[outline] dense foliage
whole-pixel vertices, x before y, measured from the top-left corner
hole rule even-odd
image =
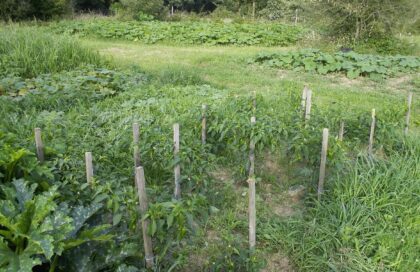
[[[398,75],[405,73],[414,73],[420,71],[420,58],[409,56],[389,56],[367,55],[359,54],[354,52],[329,54],[316,50],[311,49],[294,52],[266,53],[261,53],[253,59],[253,62],[266,64],[272,67],[287,69],[292,69],[296,71],[300,71],[315,72],[320,74],[324,74],[337,72],[344,73],[350,78],[355,78],[361,76],[368,76],[372,78],[380,78]]]
[[[418,6],[414,1],[408,0],[396,0],[392,1],[374,0],[367,1],[363,0],[356,0],[352,1],[342,0],[331,1],[327,0],[322,0],[314,2],[315,13],[319,13],[315,20],[320,20],[323,15],[325,18],[328,32],[334,36],[347,37],[354,41],[358,41],[364,38],[380,35],[392,36],[392,33],[399,24],[403,24],[408,21],[418,16]]]
[[[155,43],[160,42],[164,43],[187,44],[231,45],[260,45],[273,46],[278,45],[283,46],[293,44],[299,39],[302,32],[301,28],[280,24],[255,24],[217,23],[197,22],[193,23],[183,22],[135,22],[133,21],[125,22],[110,20],[93,20],[89,21],[77,21],[63,22],[51,25],[50,29],[56,33],[64,33],[77,34],[81,36],[91,36],[101,38],[121,39],[146,43]]]
[[[2,0],[0,3],[0,20],[21,20],[37,18],[42,20],[60,17],[67,14],[70,14],[72,10],[71,7],[72,0]]]

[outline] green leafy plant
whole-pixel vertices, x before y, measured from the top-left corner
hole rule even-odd
[[[20,179],[12,182],[13,186],[1,185],[0,214],[0,267],[12,271],[31,271],[34,266],[40,265],[44,262],[51,262],[50,271],[54,271],[59,256],[66,250],[79,245],[88,241],[108,241],[112,235],[101,233],[108,227],[104,225],[81,230],[85,223],[100,207],[100,205],[88,207],[78,206],[70,209],[65,203],[57,204],[56,200],[59,196],[57,185],[40,194],[34,194],[38,185]]]
[[[354,52],[329,54],[313,49],[309,49],[296,52],[268,53],[260,53],[251,61],[255,63],[265,64],[271,67],[294,70],[298,71],[315,72],[319,74],[338,73],[343,73],[350,78],[356,78],[360,76],[367,76],[371,78],[381,78],[395,76],[404,73],[414,73],[419,71],[420,67],[420,58],[408,56],[389,56],[367,55],[358,54]]]
[[[211,23],[205,22],[196,22],[192,24],[188,22],[162,22],[158,21],[148,22],[124,22],[112,20],[92,20],[90,21],[67,21],[55,24],[51,24],[48,28],[57,33],[61,33],[76,34],[80,36],[89,36],[112,39],[120,39],[134,41],[151,44],[158,43],[195,44],[220,45],[231,45],[246,46],[253,45],[276,46],[284,46],[296,43],[300,38],[302,31],[299,27],[290,26],[277,23],[262,23],[258,24],[246,23],[241,24],[237,23],[224,24],[215,22]]]

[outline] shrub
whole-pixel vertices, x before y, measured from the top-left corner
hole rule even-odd
[[[404,40],[398,39],[394,37],[380,36],[372,37],[364,40],[357,44],[356,43],[356,48],[358,51],[369,52],[375,52],[381,54],[388,55],[392,55],[401,54],[408,55],[413,54],[415,50],[415,45],[411,44]]]

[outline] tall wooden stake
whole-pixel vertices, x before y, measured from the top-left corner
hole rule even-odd
[[[322,145],[321,156],[320,171],[319,175],[318,190],[318,200],[320,200],[324,190],[325,172],[327,157],[328,142],[329,132],[328,128],[324,128],[323,131]]]
[[[250,146],[250,152],[249,156],[250,162],[249,176],[248,180],[249,186],[249,205],[248,209],[249,215],[249,246],[252,251],[255,247],[256,243],[256,205],[255,200],[256,196],[255,181],[255,142],[251,137]],[[253,127],[256,122],[255,117],[251,117],[251,123]]]
[[[133,154],[134,164],[135,168],[141,166],[140,157],[139,146],[138,148],[140,133],[139,129],[139,125],[136,121],[136,123],[133,123],[133,141],[134,149]]]
[[[35,141],[36,147],[37,157],[40,162],[44,162],[44,146],[42,140],[41,134],[41,130],[40,128],[36,128],[34,129],[35,137]]]
[[[311,104],[312,92],[309,88],[307,91],[306,97],[305,114],[305,121],[308,121],[310,118],[311,108]]]
[[[373,154],[373,150],[374,134],[376,119],[375,109],[372,109],[372,118],[370,132],[369,141],[368,152],[371,157]]]
[[[207,105],[203,104],[202,107],[202,133],[201,131],[202,144],[204,145],[206,144],[206,140],[207,126],[206,117]]]
[[[255,172],[255,143],[253,139],[251,137],[250,144],[250,149],[249,158],[250,162],[249,173],[249,177],[250,177],[254,176]],[[256,118],[254,117],[255,116],[251,117],[251,124],[253,128],[256,122]]]
[[[139,201],[139,206],[142,219],[146,213],[148,209],[147,197],[146,193],[145,182],[144,172],[143,167],[136,167],[136,181],[138,193]],[[144,245],[145,253],[145,259],[147,268],[152,268],[154,265],[154,257],[152,245],[152,241],[151,237],[147,233],[148,227],[150,223],[148,219],[144,219],[142,222],[142,233]]]
[[[303,113],[305,112],[306,102],[307,95],[308,89],[309,88],[305,85],[303,90],[302,92],[301,105],[301,109]]]
[[[87,182],[90,183],[92,182],[92,179],[94,175],[93,170],[92,153],[90,152],[86,152],[85,155],[86,173]]]
[[[343,141],[344,132],[344,128],[345,124],[344,121],[341,121],[340,124],[340,126],[338,138],[339,141]]]
[[[406,135],[408,134],[410,121],[411,109],[413,93],[411,92],[409,92],[407,102],[407,107],[408,105],[406,116],[404,134]]]
[[[180,185],[181,179],[181,171],[179,163],[179,159],[180,139],[180,128],[178,123],[177,123],[173,125],[174,137],[173,139],[174,143],[174,158],[176,162],[174,169],[174,173],[175,185],[174,195],[175,199],[179,199],[181,196],[181,189]]]

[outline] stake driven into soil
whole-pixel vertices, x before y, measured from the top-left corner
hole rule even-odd
[[[256,195],[255,182],[255,141],[251,135],[250,146],[250,153],[249,155],[250,165],[248,182],[249,184],[249,246],[252,251],[255,248],[256,242],[256,210],[255,199]],[[256,122],[256,118],[251,116],[251,126],[254,127]]]
[[[41,130],[40,128],[36,128],[34,129],[35,137],[35,141],[36,147],[37,157],[40,162],[43,162],[45,158],[44,157],[44,147],[41,135]]]
[[[322,145],[321,156],[320,171],[319,175],[318,192],[318,200],[320,200],[324,190],[325,172],[327,156],[328,142],[329,132],[328,128],[324,128],[323,131]]]
[[[136,181],[138,193],[139,201],[139,207],[141,218],[147,213],[148,207],[146,191],[145,182],[144,171],[143,167],[136,167]],[[151,237],[147,233],[148,227],[150,223],[148,219],[144,219],[140,222],[142,222],[142,234],[145,252],[145,259],[147,268],[152,268],[154,265],[154,257]]]

